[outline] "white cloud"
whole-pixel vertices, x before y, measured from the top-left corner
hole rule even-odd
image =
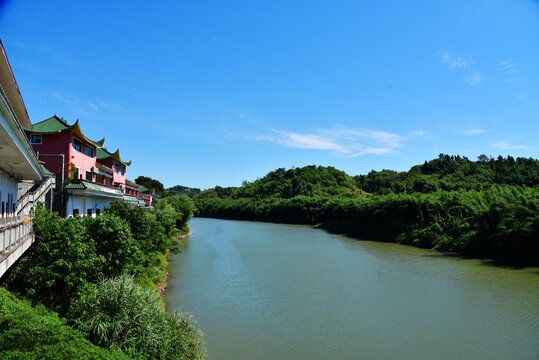
[[[446,52],[437,51],[436,54],[441,60],[441,62],[447,65],[452,69],[456,68],[461,69],[466,69],[470,67],[473,63],[473,61],[469,58],[457,57],[453,57],[450,53],[446,51]]]
[[[464,80],[469,84],[472,85],[476,85],[483,81],[483,77],[480,73],[476,72],[473,72],[473,73],[466,76]]]
[[[528,97],[528,95],[526,91],[523,87],[520,82],[521,78],[519,70],[515,66],[512,60],[505,60],[500,63],[501,70],[503,74],[504,74],[506,78],[506,82],[509,83],[516,92],[515,96],[520,99],[524,99]]]
[[[337,126],[329,129],[319,129],[308,132],[300,132],[286,131],[274,129],[268,133],[250,137],[251,140],[270,142],[278,144],[285,147],[326,151],[330,151],[335,155],[343,157],[355,157],[367,154],[381,155],[395,152],[406,138],[397,134],[382,131],[367,129],[352,129],[341,126]]]
[[[481,129],[468,129],[470,130],[465,130],[463,133],[467,135],[476,135],[485,133],[489,132],[489,130]]]
[[[491,145],[494,149],[495,148],[503,150],[511,150],[524,149],[528,149],[528,147],[523,145],[518,145],[512,144],[508,142],[504,141],[500,141]]]
[[[423,136],[429,133],[428,131],[421,129],[417,129],[419,130],[415,130],[408,133],[408,135],[412,137],[416,137]]]

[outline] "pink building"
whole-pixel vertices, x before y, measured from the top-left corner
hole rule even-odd
[[[139,186],[127,180],[126,175],[126,169],[132,162],[122,160],[118,149],[112,153],[103,148],[104,139],[97,141],[88,139],[82,132],[78,120],[73,125],[69,125],[65,120],[55,116],[35,124],[30,128],[25,128],[29,140],[39,159],[49,171],[60,177],[59,182],[65,183],[65,189],[69,195],[67,203],[55,207],[58,211],[68,216],[79,214],[92,216],[100,213],[103,207],[114,201],[121,200],[129,202],[137,206],[151,206],[151,193],[138,191]],[[150,194],[150,200],[146,200]]]

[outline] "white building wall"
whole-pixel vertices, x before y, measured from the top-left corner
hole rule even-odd
[[[84,216],[88,215],[88,210],[92,210],[92,216],[95,217],[96,215],[96,210],[100,209],[100,213],[103,213],[103,208],[113,202],[119,200],[112,198],[98,197],[80,196],[71,194],[69,197],[67,204],[66,214],[68,218],[69,217],[73,216],[75,212],[78,208],[78,213],[80,216]]]
[[[0,217],[14,216],[16,211],[13,210],[13,204],[16,208],[18,198],[17,193],[18,182],[13,178],[0,171]],[[3,213],[1,212],[3,208]]]

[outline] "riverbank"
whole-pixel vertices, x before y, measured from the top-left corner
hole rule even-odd
[[[166,254],[165,257],[167,261],[167,263],[165,267],[165,272],[162,281],[160,281],[157,285],[156,283],[157,290],[159,294],[162,294],[168,286],[168,274],[169,276],[168,267],[168,261],[171,255],[171,250],[169,249]],[[190,230],[187,234],[183,234],[178,236],[174,236],[173,239],[175,241],[181,241],[187,238],[193,234]],[[164,304],[164,298],[163,300],[162,298],[163,302]]]
[[[515,265],[539,266],[539,244],[536,240],[539,236],[539,189],[507,185],[499,185],[480,191],[473,190],[441,191],[431,193],[395,194],[354,197],[328,196],[299,196],[285,199],[272,197],[263,199],[251,198],[226,199],[212,198],[195,200],[201,217],[314,225],[320,224],[327,229],[359,238],[398,243],[460,254],[464,256],[502,260]]]
[[[106,348],[112,347],[133,358],[150,358],[205,359],[204,346],[201,335],[187,314],[165,312],[157,286],[165,281],[167,261],[166,254],[173,246],[172,231],[177,223],[173,208],[162,200],[156,203],[153,209],[143,210],[124,202],[116,202],[105,208],[99,217],[77,217],[62,219],[41,206],[37,207],[34,222],[36,240],[23,259],[13,267],[12,272],[4,283],[10,290],[40,306],[56,313],[79,334],[96,345]],[[21,333],[11,346],[7,358],[26,353],[28,349],[44,347],[43,338]],[[59,354],[58,359],[69,359]],[[0,331],[0,339],[6,332]]]

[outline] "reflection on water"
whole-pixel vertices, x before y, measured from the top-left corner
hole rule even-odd
[[[273,359],[539,359],[539,277],[536,268],[516,270],[488,265],[481,261],[447,256],[431,251],[393,244],[356,240],[304,226],[285,225],[197,218],[191,221],[192,237],[185,242],[182,254],[173,256],[170,263],[169,286],[165,295],[169,308],[180,307],[194,315],[205,335],[210,360]]]

